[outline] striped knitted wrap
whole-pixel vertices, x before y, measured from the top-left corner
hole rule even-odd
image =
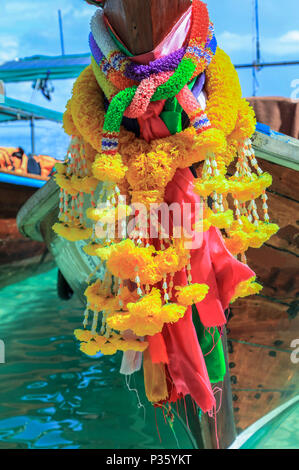
[[[93,59],[92,64],[100,86],[104,91],[108,90],[106,96],[110,102],[105,118],[103,130],[102,153],[108,155],[115,155],[118,150],[118,139],[121,123],[124,116],[135,118],[139,117],[146,112],[151,101],[157,101],[177,97],[182,107],[187,114],[197,133],[209,129],[211,125],[207,116],[194,98],[187,85],[194,78],[203,72],[209,65],[216,51],[217,43],[206,5],[199,0],[194,0],[192,8],[192,15],[190,36],[187,44],[179,50],[145,65],[135,63],[122,52],[118,48],[107,30],[104,20],[104,14],[101,9],[96,12],[91,21],[91,32],[89,38],[90,47]]]

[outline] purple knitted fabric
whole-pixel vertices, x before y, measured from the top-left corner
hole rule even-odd
[[[151,62],[147,65],[138,64],[132,61],[126,68],[124,72],[126,77],[135,81],[140,82],[144,79],[149,77],[153,74],[157,74],[161,72],[174,71],[177,67],[181,61],[185,53],[186,48],[182,48],[172,53],[167,56],[163,57]],[[97,44],[94,38],[92,32],[89,35],[89,42],[90,48],[92,55],[98,65],[103,59],[106,62],[104,55]]]
[[[92,33],[90,33],[89,36],[89,44],[92,55],[98,65],[101,62],[104,57],[103,53],[102,52],[99,48],[94,38]]]
[[[132,61],[126,68],[125,73],[126,77],[139,82],[144,79],[148,78],[153,74],[157,74],[161,72],[174,71],[177,67],[181,61],[185,53],[186,48],[182,48],[172,53],[167,56],[163,57],[151,62],[147,65],[138,64]]]

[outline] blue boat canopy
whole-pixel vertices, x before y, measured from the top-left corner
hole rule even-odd
[[[54,56],[34,56],[10,61],[0,65],[0,80],[2,80],[6,83],[17,82],[32,81],[40,79],[47,79],[49,78],[53,80],[75,78],[91,63],[90,53],[85,54]]]
[[[63,114],[62,113],[45,108],[28,103],[13,99],[0,94],[0,122],[7,122],[21,120],[26,120],[30,121],[43,119],[58,122],[62,122]]]

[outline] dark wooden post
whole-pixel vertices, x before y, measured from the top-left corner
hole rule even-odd
[[[151,51],[159,44],[175,24],[184,11],[186,11],[191,5],[191,0],[107,0],[104,9],[108,19],[119,36],[131,52],[136,55]]]

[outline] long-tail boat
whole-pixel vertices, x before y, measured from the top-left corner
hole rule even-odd
[[[296,188],[299,165],[299,140],[272,131],[268,126],[258,125],[253,141],[254,148],[261,167],[273,174],[273,185],[268,191],[272,218],[280,227],[279,232],[260,250],[249,249],[248,260],[264,287],[262,294],[235,302],[231,307],[227,333],[223,337],[223,342],[228,354],[227,359],[229,370],[224,381],[220,385],[222,389],[222,406],[217,416],[219,447],[228,448],[234,440],[237,432],[241,432],[268,412],[276,408],[298,393],[298,366],[291,361],[291,341],[299,335],[298,305],[296,276],[298,272],[298,225],[297,208],[298,198]],[[59,237],[51,229],[58,218],[59,189],[52,179],[23,206],[17,217],[19,229],[23,235],[38,241],[44,240],[54,257],[64,279],[83,302],[87,278],[96,267],[96,260],[83,252],[84,241],[72,243]],[[108,0],[105,7],[110,23],[133,53],[139,54],[153,49],[167,33],[178,18],[190,5],[189,0],[155,0],[143,2],[141,7],[139,0]],[[196,448],[217,448],[217,439],[214,420],[194,413],[191,402],[187,403],[186,413],[188,418],[190,437]]]
[[[25,154],[17,158],[11,157],[20,150],[0,147],[0,154],[0,244],[0,287],[19,281],[33,274],[37,274],[53,267],[53,259],[44,243],[40,243],[27,239],[21,235],[17,228],[16,219],[17,212],[26,201],[41,187],[49,180],[49,174],[55,163],[55,159],[44,156],[31,156],[29,160]],[[52,111],[0,95],[0,119],[1,123],[23,120],[31,123],[31,138],[34,152],[34,120],[45,119],[61,123],[62,117],[61,113]],[[38,169],[35,174],[30,172],[30,166],[32,162]],[[15,166],[14,161],[20,161],[20,169]]]

